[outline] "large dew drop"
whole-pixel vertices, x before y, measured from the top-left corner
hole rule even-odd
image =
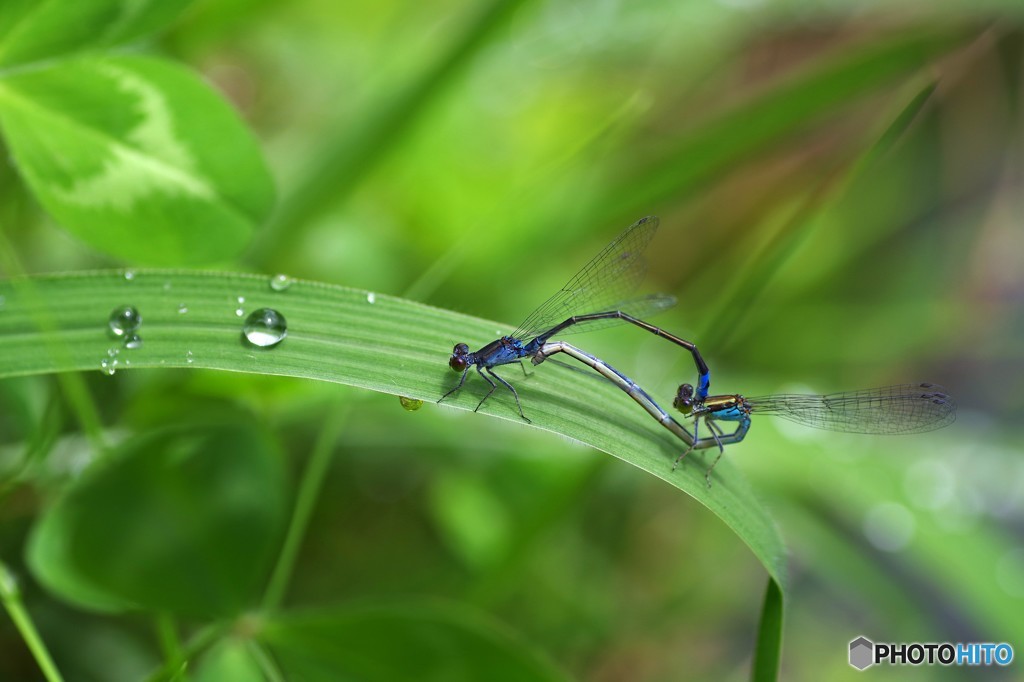
[[[261,308],[251,313],[246,319],[243,326],[243,334],[248,343],[257,347],[268,348],[275,346],[281,342],[287,335],[287,324],[283,315],[274,309],[268,308]]]
[[[111,313],[108,321],[110,329],[114,336],[121,337],[134,332],[138,329],[142,321],[141,315],[135,307],[128,305],[116,307]]]

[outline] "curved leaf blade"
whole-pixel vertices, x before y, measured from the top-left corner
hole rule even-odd
[[[209,262],[234,256],[246,245],[255,227],[269,212],[273,199],[273,184],[254,139],[231,108],[192,73],[164,61],[141,57],[85,58],[0,79],[0,122],[18,167],[40,202],[71,232],[96,248],[118,257],[163,265]]]
[[[458,381],[445,362],[454,342],[463,340],[482,345],[501,333],[502,325],[406,300],[338,286],[298,281],[282,293],[271,290],[269,277],[249,274],[150,270],[137,272],[129,281],[118,271],[79,273],[0,282],[0,292],[7,304],[0,312],[0,377],[68,371],[100,370],[108,350],[121,345],[108,334],[107,318],[114,307],[132,303],[142,313],[142,348],[119,352],[117,370],[162,367],[201,368],[311,378],[434,402]],[[638,467],[689,494],[723,520],[750,548],[781,587],[784,573],[784,549],[776,527],[741,474],[725,456],[715,469],[715,486],[707,489],[700,459],[673,471],[672,464],[682,445],[612,385],[548,364],[536,368],[529,377],[514,380],[532,425],[586,443]],[[242,336],[242,318],[235,314],[242,296],[246,313],[262,307],[276,308],[288,321],[288,337],[271,349],[248,346]],[[482,381],[468,381],[461,392],[443,403],[447,406],[471,411],[483,395]],[[497,393],[479,412],[523,424],[510,398]],[[396,400],[395,419],[405,414]],[[51,333],[37,331],[41,319]]]

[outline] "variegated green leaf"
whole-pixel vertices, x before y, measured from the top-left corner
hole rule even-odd
[[[255,141],[229,105],[192,74],[167,62],[141,57],[94,57],[59,63],[51,68],[28,71],[0,80],[0,122],[21,173],[38,198],[66,229],[96,248],[116,256],[148,263],[171,264],[210,262],[236,255],[246,244],[256,224],[268,214],[273,199],[272,182]]]

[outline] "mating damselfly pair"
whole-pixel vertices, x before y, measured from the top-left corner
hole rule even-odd
[[[592,368],[640,404],[652,416],[688,446],[674,462],[678,463],[691,450],[717,447],[720,451],[705,474],[707,482],[726,445],[742,441],[749,431],[752,414],[771,414],[816,428],[867,434],[906,434],[923,432],[947,425],[955,419],[956,405],[940,386],[927,383],[898,385],[824,395],[773,395],[749,398],[736,394],[710,396],[710,372],[696,345],[640,319],[674,305],[676,299],[661,294],[629,299],[643,277],[646,267],[643,255],[659,224],[657,217],[646,217],[631,225],[578,272],[566,285],[528,316],[516,330],[472,352],[466,343],[456,344],[448,362],[452,370],[462,373],[458,384],[439,399],[438,403],[462,388],[472,366],[490,385],[490,389],[477,405],[477,411],[497,388],[493,377],[513,394],[520,416],[529,423],[514,386],[494,372],[494,368],[529,358],[535,366],[555,354],[564,354]],[[693,433],[673,418],[631,379],[604,361],[565,342],[551,340],[555,335],[594,330],[625,321],[675,344],[692,354],[697,370],[697,384],[681,383],[672,405],[687,418],[693,418]],[[735,422],[735,430],[728,433],[717,422]],[[700,437],[699,428],[702,419],[710,435]]]

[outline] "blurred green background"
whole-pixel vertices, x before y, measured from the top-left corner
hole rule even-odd
[[[919,380],[944,384],[960,405],[958,422],[943,430],[905,439],[833,434],[757,418],[746,441],[726,452],[771,511],[791,552],[782,666],[783,679],[853,680],[846,644],[861,633],[876,641],[1006,641],[1024,653],[1024,433],[1024,313],[1024,7],[1018,2],[808,2],[725,0],[718,2],[528,1],[503,3],[202,0],[140,49],[184,63],[215,85],[255,131],[278,186],[278,208],[241,257],[212,268],[289,275],[376,291],[516,324],[624,227],[645,214],[661,216],[644,291],[674,293],[681,303],[655,322],[698,344],[712,369],[712,391],[752,393],[843,390]],[[138,474],[153,490],[108,482],[101,514],[131,518],[146,499],[164,494],[206,524],[218,505],[176,495],[168,480],[186,459],[218,499],[233,489],[251,513],[218,526],[226,541],[199,554],[224,569],[221,583],[267,581],[235,555],[275,556],[305,467],[317,447],[333,454],[282,603],[290,609],[442,599],[486,615],[527,651],[579,680],[743,679],[748,675],[766,573],[745,545],[705,508],[636,468],[548,433],[431,404],[405,413],[395,397],[310,381],[201,371],[150,371],[84,377],[111,438],[156,438],[168,468]],[[24,559],[30,529],[94,457],[54,377],[27,377],[0,382],[0,555],[18,577],[28,608],[66,679],[141,679],[173,656],[176,637],[204,627],[204,602],[107,614],[67,603],[39,585]],[[65,232],[41,210],[12,165],[0,168],[3,231],[28,274],[141,265],[104,256]],[[632,329],[615,329],[572,340],[624,370],[664,404],[692,371],[692,360]],[[0,618],[0,679],[35,679],[38,669],[10,620]],[[204,437],[232,442],[249,483],[239,484],[232,461],[204,464],[189,459],[188,433],[195,424],[211,424]],[[135,559],[174,571],[176,557],[128,546],[93,578],[125,586]],[[921,669],[920,678],[1013,679],[1020,663],[1007,670]],[[69,525],[96,501],[61,499]],[[878,668],[873,679],[904,679],[908,670]],[[452,329],[450,342],[487,343]],[[594,410],[637,410],[627,399]],[[438,347],[441,376],[451,347]],[[484,393],[473,376],[464,390]]]

